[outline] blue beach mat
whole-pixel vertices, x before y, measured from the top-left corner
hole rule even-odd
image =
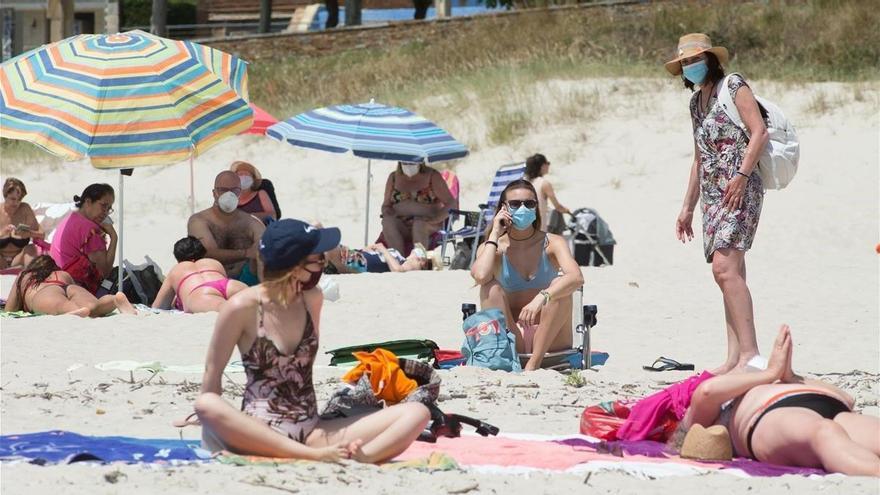
[[[0,435],[0,461],[24,460],[36,464],[67,464],[87,461],[141,463],[166,463],[172,461],[194,461],[210,459],[210,453],[200,448],[200,442],[196,440],[158,439],[149,439],[115,436],[87,436],[65,431],[54,430],[49,431],[16,435]]]

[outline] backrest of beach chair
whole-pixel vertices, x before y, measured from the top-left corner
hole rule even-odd
[[[518,162],[502,165],[496,172],[492,184],[484,213],[485,222],[491,221],[491,217],[494,216],[494,211],[500,199],[502,192],[509,183],[522,178],[525,172],[525,162]]]

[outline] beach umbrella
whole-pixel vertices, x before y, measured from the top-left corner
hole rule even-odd
[[[29,141],[66,160],[89,159],[93,167],[105,169],[128,169],[139,166],[169,164],[190,159],[191,175],[190,193],[193,206],[192,159],[227,137],[233,136],[250,128],[253,113],[248,105],[246,62],[232,55],[193,42],[165,39],[140,30],[110,35],[79,35],[29,51],[0,65],[0,137]],[[120,232],[119,267],[122,263],[123,174],[120,174]]]
[[[367,159],[367,180],[365,226],[365,245],[369,244],[369,203],[371,179],[371,163],[372,159],[434,163],[463,157],[468,154],[467,148],[438,126],[406,109],[371,102],[353,105],[341,105],[321,108],[300,114],[271,126],[265,133],[271,138],[298,146],[337,153],[351,152],[356,156]]]
[[[279,121],[266,111],[251,102],[250,106],[253,112],[253,123],[251,127],[242,133],[243,134],[265,135],[267,128]]]

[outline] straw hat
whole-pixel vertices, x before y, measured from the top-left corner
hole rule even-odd
[[[680,75],[682,71],[680,60],[692,57],[708,51],[716,55],[722,66],[729,60],[729,55],[728,51],[725,47],[717,46],[713,46],[711,40],[708,35],[701,33],[691,33],[680,37],[677,49],[677,58],[665,63],[665,67],[668,72],[673,75]]]
[[[702,425],[694,424],[688,432],[685,438],[680,451],[680,457],[685,458],[704,460],[731,460],[733,455],[730,435],[726,427],[722,425],[714,425],[706,429]]]
[[[256,191],[260,187],[262,179],[261,175],[257,169],[251,164],[247,162],[241,161],[236,161],[231,164],[230,170],[235,173],[237,173],[242,170],[247,172],[254,177],[254,181],[253,185],[251,189]]]

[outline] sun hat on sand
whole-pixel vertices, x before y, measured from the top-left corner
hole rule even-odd
[[[680,37],[677,49],[677,57],[665,63],[665,67],[668,72],[673,75],[680,75],[682,71],[680,60],[693,57],[702,53],[707,52],[715,54],[723,66],[729,59],[729,55],[728,51],[725,47],[717,46],[713,46],[709,36],[702,33],[690,33]]]
[[[680,457],[701,460],[732,460],[732,447],[730,435],[726,427],[722,425],[716,425],[706,428],[699,424],[694,424],[689,430],[685,438],[680,451]]]

